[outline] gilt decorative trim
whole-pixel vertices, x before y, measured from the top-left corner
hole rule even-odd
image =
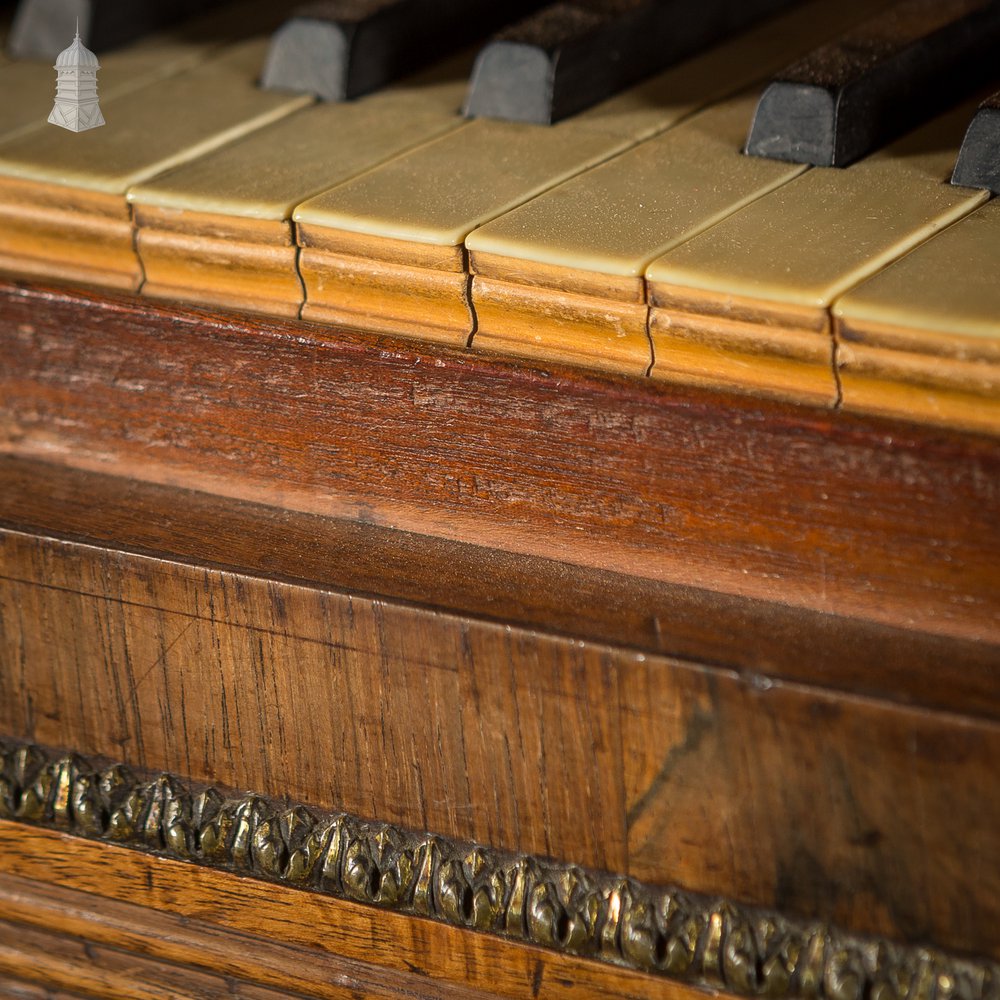
[[[747,997],[793,1000],[1000,1000],[1000,966],[958,958],[937,951],[851,935],[824,924],[799,921],[732,902],[644,884],[628,878],[424,834],[344,814],[319,814],[301,805],[281,806],[253,794],[227,798],[216,789],[191,790],[168,773],[143,782],[121,764],[98,770],[76,755],[59,756],[35,746],[0,744],[0,816],[153,853],[440,921]]]

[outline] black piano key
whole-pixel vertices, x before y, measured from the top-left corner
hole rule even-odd
[[[613,0],[578,0],[552,4],[499,34],[477,56],[464,111],[469,118],[481,116],[547,124],[576,113],[651,74],[785,6],[789,0]]]
[[[980,105],[965,135],[951,180],[955,185],[987,189],[994,194],[1000,194],[1000,90]]]
[[[500,4],[494,0],[321,0],[298,8],[273,37],[260,83],[267,88],[309,93],[326,100],[343,100],[366,94],[484,36],[539,5],[539,0],[509,0]]]
[[[769,84],[759,101],[746,146],[748,154],[822,166],[846,166],[978,89],[995,73],[995,55],[1000,38],[1000,3],[995,0],[905,0],[796,62]]]
[[[21,0],[14,19],[8,49],[12,56],[22,58],[54,58],[72,42],[78,21],[80,36],[85,45],[96,52],[112,49],[152,32],[221,4],[225,0]]]

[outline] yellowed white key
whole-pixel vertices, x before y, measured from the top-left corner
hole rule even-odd
[[[1000,432],[1000,201],[990,201],[841,297],[833,307],[838,347],[837,358],[844,408],[871,411],[996,434]]]
[[[678,245],[804,171],[804,166],[744,156],[738,150],[758,95],[755,91],[720,104],[592,169],[577,176],[472,232],[466,241],[474,276],[472,294],[479,325],[473,345],[528,355],[586,360],[590,364],[644,374],[650,365],[643,273],[648,265],[669,248]]]
[[[424,75],[356,101],[313,105],[132,187],[128,196],[132,204],[251,218],[285,220],[300,203],[316,193],[346,181],[402,153],[463,125],[460,110],[470,61],[465,59],[453,63],[447,70]]]
[[[846,169],[813,169],[653,262],[646,272],[652,306],[651,330],[655,356],[654,377],[734,386],[775,395],[834,403],[838,394],[833,371],[829,308],[835,298],[977,206],[985,197],[983,192],[954,188],[946,183],[971,109],[966,108],[940,118],[877,154]]]
[[[235,46],[185,72],[166,77],[144,87],[100,103],[107,125],[80,134],[49,126],[0,142],[0,268],[135,289],[142,277],[133,247],[132,225],[125,194],[132,185],[207,152],[309,104],[309,97],[262,91],[255,84],[268,39],[258,39]]]
[[[863,15],[864,2],[829,3],[824,0],[773,21],[580,115],[551,127],[479,120],[359,178],[307,200],[294,213],[303,250],[300,261],[307,290],[305,317],[365,325],[465,344],[473,324],[462,244],[471,231],[556,185],[656,133],[668,129],[714,100],[738,89],[822,37],[823,33]]]
[[[144,271],[143,293],[160,297],[182,298],[209,304],[249,308],[285,316],[298,316],[303,291],[296,267],[297,254],[290,217],[295,206],[313,193],[343,181],[464,124],[459,112],[471,59],[465,59],[354,102],[317,104],[301,110],[214,151],[132,187],[128,193],[138,231],[137,244]]]
[[[219,52],[227,41],[233,42],[257,28],[263,34],[276,17],[267,0],[255,0],[242,6],[238,23],[234,23],[232,8],[227,7],[193,19],[171,30],[156,33],[131,45],[99,54],[98,93],[103,104],[131,91],[140,89],[164,77],[190,69]],[[52,59],[6,60],[0,59],[0,91],[5,97],[0,103],[0,141],[37,129],[45,129],[55,93],[55,73]]]

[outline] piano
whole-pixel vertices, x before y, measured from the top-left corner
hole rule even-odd
[[[1000,986],[1000,385],[1000,216],[995,209],[998,3],[950,0],[723,3],[429,4],[415,1],[205,4],[25,1],[5,11],[0,119],[0,997],[724,997],[781,1000],[992,1000]],[[103,124],[77,131],[48,124],[59,72],[95,72]]]

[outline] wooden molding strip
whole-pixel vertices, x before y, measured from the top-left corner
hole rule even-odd
[[[246,987],[279,989],[281,998],[308,996],[323,1000],[466,1000],[488,1000],[500,995],[478,989],[445,968],[408,969],[401,941],[391,953],[398,967],[384,960],[390,957],[371,947],[363,959],[349,955],[345,947],[322,948],[330,939],[295,942],[281,913],[281,894],[292,898],[301,921],[305,908],[300,891],[251,881],[253,889],[265,889],[280,914],[273,920],[263,906],[249,904],[247,881],[238,876],[103,844],[0,820],[0,849],[6,849],[0,877],[0,924],[14,944],[11,950],[28,961],[17,972],[32,980],[52,985],[49,956],[82,946],[99,968],[114,954],[126,954],[136,967],[156,963],[147,981],[160,986],[156,1000],[178,1000],[191,970],[218,978],[226,985],[214,992],[203,988],[192,991],[197,1000],[220,1000],[246,996]],[[327,911],[314,924],[322,935],[332,922],[342,931],[363,908],[310,893],[307,901]],[[43,879],[10,874],[8,869],[27,867],[37,877],[39,865],[63,852],[73,859],[73,881],[92,879],[85,889],[61,884],[57,872]],[[216,895],[230,897],[208,914],[198,903],[192,883],[211,881]],[[96,995],[133,998],[134,984],[117,984]],[[146,867],[135,882],[123,871],[122,854],[136,867]],[[164,905],[156,890],[169,880],[175,905]],[[253,925],[247,928],[225,922],[252,910]],[[449,933],[451,928],[421,920],[422,929]],[[0,984],[11,975],[11,964],[0,959]],[[444,963],[458,959],[454,949],[442,949]],[[662,986],[665,981],[632,974],[628,977]],[[606,977],[620,976],[620,970],[596,966]],[[55,940],[34,937],[23,931],[41,931]],[[561,959],[564,964],[582,965],[581,960]],[[693,988],[677,987],[677,993],[695,993]],[[35,995],[14,993],[19,1000]]]
[[[997,565],[1000,451],[996,439],[640,379],[588,374],[559,365],[531,366],[475,352],[232,313],[167,308],[147,299],[0,283],[0,451],[329,516],[374,522],[417,533],[799,607],[980,641],[1000,636]]]
[[[846,934],[831,927],[744,907],[735,901],[714,899],[530,856],[508,854],[345,814],[317,815],[301,805],[279,805],[252,794],[226,798],[217,789],[188,790],[176,777],[164,774],[143,782],[120,764],[97,770],[76,755],[60,756],[33,745],[3,745],[0,751],[0,818],[43,826],[187,861],[489,934],[741,996],[831,1000],[992,1000],[1000,983],[1000,966],[927,949]]]

